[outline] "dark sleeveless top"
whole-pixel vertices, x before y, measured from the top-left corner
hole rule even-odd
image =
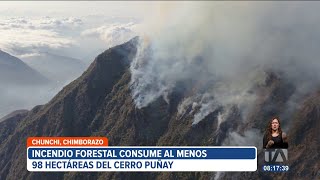
[[[279,134],[278,136],[274,137],[272,135],[272,139],[274,142],[274,144],[268,148],[272,149],[284,149],[288,148],[288,143],[284,142],[282,138],[282,135]],[[266,146],[268,142],[266,135],[265,134],[263,141],[263,148],[266,149]]]

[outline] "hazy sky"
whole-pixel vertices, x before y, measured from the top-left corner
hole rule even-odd
[[[47,52],[86,60],[94,57],[100,52],[110,47],[124,42],[141,33],[141,25],[149,24],[142,31],[149,32],[157,32],[162,25],[169,19],[174,17],[172,12],[183,9],[184,5],[191,5],[196,7],[200,4],[202,5],[205,3],[185,2],[148,2],[144,1],[140,2],[128,2],[120,1],[118,2],[104,1],[91,2],[87,1],[73,1],[65,2],[61,1],[53,2],[46,2],[8,1],[6,2],[0,2],[0,49],[5,51],[20,58],[36,54],[39,52]],[[204,2],[207,4],[213,4],[213,2]],[[193,11],[192,14],[197,14],[197,11]]]
[[[3,1],[5,2],[0,2],[0,11],[1,15],[14,16],[16,15],[21,16],[37,16],[41,15],[60,16],[84,16],[92,14],[100,14],[114,16],[118,15],[123,16],[140,16],[146,10],[145,6],[150,6],[156,3],[144,2],[127,2],[121,1],[117,2],[105,1],[90,2],[78,1],[70,1],[66,2],[60,1],[51,1],[47,2],[43,1],[32,1],[28,2],[24,1],[21,2],[17,1],[12,2],[8,1]]]
[[[110,47],[124,42],[136,35],[134,29],[139,24],[144,21],[145,15],[157,8],[156,3],[148,2],[104,2],[100,1],[96,2],[71,1],[67,2],[60,1],[56,2],[20,2],[16,1],[12,2],[0,2],[0,36],[2,37],[0,41],[0,49],[10,53],[21,58],[45,51],[86,60],[94,57],[100,52]]]

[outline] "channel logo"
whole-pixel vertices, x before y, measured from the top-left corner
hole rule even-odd
[[[265,152],[265,162],[275,163],[276,162],[286,162],[288,159],[288,153],[287,149],[266,149],[264,150]]]

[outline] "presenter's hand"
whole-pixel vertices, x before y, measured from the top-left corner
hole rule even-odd
[[[273,145],[274,143],[274,141],[273,140],[269,140],[267,144],[267,147],[269,147]]]

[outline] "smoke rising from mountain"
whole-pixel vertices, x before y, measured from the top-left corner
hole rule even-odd
[[[200,121],[217,107],[232,104],[238,105],[242,111],[250,109],[255,99],[255,93],[252,89],[254,85],[265,83],[266,71],[281,73],[284,78],[294,84],[297,88],[296,93],[303,94],[311,91],[320,84],[320,64],[317,58],[320,57],[318,33],[320,27],[318,11],[320,7],[319,3],[294,2],[296,3],[276,2],[181,2],[174,3],[164,3],[150,18],[149,23],[146,27],[141,28],[142,40],[136,57],[131,66],[132,76],[131,84],[133,97],[137,107],[142,108],[161,96],[165,98],[172,92],[180,81],[191,81],[196,88],[189,90],[202,97],[189,97],[188,102],[183,101],[179,107],[179,112],[184,112],[183,107],[200,106],[194,116],[194,125]],[[212,100],[199,104],[199,99],[205,98],[209,94]]]

